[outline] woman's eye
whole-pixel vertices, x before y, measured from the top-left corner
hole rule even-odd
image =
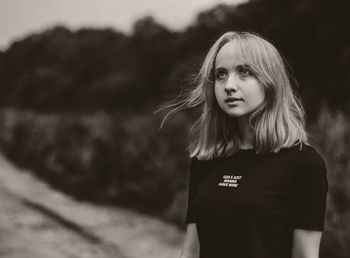
[[[237,70],[240,75],[244,77],[251,76],[252,74],[251,70],[244,66],[237,66]]]
[[[217,80],[222,80],[226,78],[226,73],[223,71],[217,71],[215,76]]]

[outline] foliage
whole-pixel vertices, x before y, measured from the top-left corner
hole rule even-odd
[[[328,175],[329,190],[327,203],[326,224],[323,241],[324,245],[321,251],[325,257],[347,257],[350,252],[350,227],[348,222],[350,219],[350,193],[349,189],[350,181],[350,162],[349,158],[350,146],[350,119],[341,112],[330,112],[328,108],[323,107],[319,117],[315,123],[311,126],[310,130],[312,133],[312,140],[319,148],[326,160]]]
[[[161,100],[163,95],[168,93],[169,89],[178,88],[178,78],[182,78],[184,69],[196,70],[209,47],[220,34],[229,30],[246,30],[256,32],[269,39],[282,50],[299,81],[299,86],[296,90],[301,93],[310,115],[315,117],[321,103],[326,101],[331,107],[344,109],[350,96],[349,84],[350,80],[350,31],[347,27],[349,23],[350,2],[346,0],[329,1],[296,0],[257,0],[238,5],[220,5],[200,13],[192,25],[180,32],[173,32],[150,17],[145,17],[135,22],[132,34],[128,35],[109,29],[81,29],[77,31],[71,31],[61,26],[50,28],[41,33],[34,34],[12,44],[9,49],[0,54],[0,105],[45,112],[72,112],[104,110],[108,111],[121,110],[135,110],[149,106]]]
[[[174,210],[174,203],[185,200],[188,162],[184,148],[186,139],[184,126],[187,122],[184,116],[179,114],[172,124],[174,131],[165,130],[158,132],[159,119],[148,114],[130,114],[127,119],[122,118],[120,114],[107,114],[102,112],[88,115],[56,115],[38,114],[31,112],[20,112],[12,110],[6,110],[1,113],[0,126],[2,133],[0,139],[2,151],[18,165],[30,169],[39,176],[50,182],[53,186],[80,199],[104,203],[113,203],[126,206],[163,217],[181,224],[185,206],[178,210]]]

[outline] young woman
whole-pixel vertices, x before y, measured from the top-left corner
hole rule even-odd
[[[188,206],[186,217],[187,229],[186,237],[180,258],[318,258],[320,240],[324,225],[326,198],[328,187],[324,160],[316,150],[307,143],[307,135],[304,128],[304,113],[301,105],[293,93],[283,60],[275,47],[269,42],[254,34],[243,32],[228,32],[221,36],[210,49],[199,73],[197,87],[190,91],[183,101],[172,107],[172,112],[185,107],[202,106],[202,115],[194,125],[190,153],[191,160],[189,181]]]

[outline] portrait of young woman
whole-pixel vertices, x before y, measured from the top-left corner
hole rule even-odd
[[[324,224],[327,192],[328,192],[327,172],[324,160],[317,150],[309,144],[305,124],[303,107],[293,91],[285,63],[278,50],[268,41],[254,33],[242,32],[227,32],[216,41],[207,54],[197,77],[197,84],[182,101],[173,106],[171,112],[190,107],[201,107],[201,114],[192,128],[189,146],[189,153],[190,162],[188,188],[188,206],[184,221],[187,225],[186,236],[179,258],[317,258]]]

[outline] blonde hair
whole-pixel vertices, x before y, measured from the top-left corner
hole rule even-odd
[[[270,43],[258,35],[246,32],[227,32],[216,41],[209,51],[196,78],[197,86],[167,104],[164,108],[170,110],[162,121],[161,127],[168,116],[182,109],[191,107],[202,106],[202,114],[190,129],[190,143],[189,147],[190,157],[195,156],[199,159],[205,159],[222,158],[233,154],[238,151],[243,140],[237,119],[229,116],[223,112],[217,103],[214,93],[214,81],[215,59],[222,46],[231,41],[236,41],[242,58],[252,70],[258,81],[265,91],[265,100],[251,115],[249,121],[255,132],[254,147],[257,153],[266,153],[277,152],[282,148],[297,144],[307,143],[307,135],[305,130],[304,111],[301,104],[293,92],[283,59],[277,49]]]

